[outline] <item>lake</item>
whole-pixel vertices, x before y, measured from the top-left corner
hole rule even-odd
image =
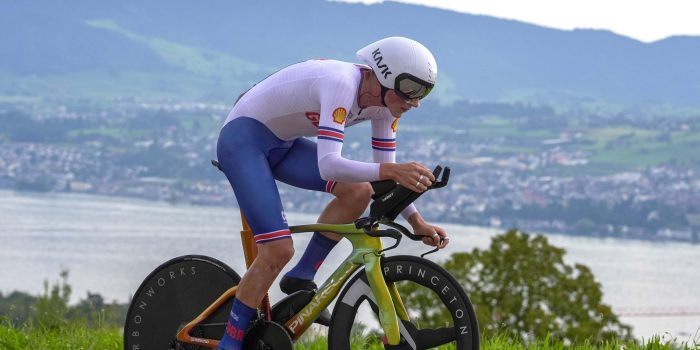
[[[218,258],[242,274],[245,265],[241,254],[239,230],[241,226],[238,209],[234,208],[193,206],[94,195],[35,193],[0,190],[0,292],[19,290],[37,294],[43,291],[43,280],[58,281],[61,268],[70,270],[69,282],[73,288],[72,301],[85,298],[87,291],[99,293],[107,300],[126,302],[147,274],[161,263],[175,256],[187,254],[203,254]],[[566,260],[570,263],[581,263],[590,267],[603,289],[604,301],[623,314],[622,321],[633,326],[635,336],[647,338],[654,334],[666,335],[684,342],[696,336],[700,325],[700,246],[684,243],[592,238],[549,234],[550,243],[567,249]],[[429,256],[433,260],[443,259],[455,252],[488,247],[490,237],[502,231],[497,229],[444,224],[452,239],[450,246],[440,253]],[[317,282],[323,281],[351,249],[348,242],[341,242],[321,268]],[[289,213],[287,217],[291,225],[314,222],[315,215]],[[406,241],[396,253],[412,254],[427,251],[422,245]],[[294,237],[296,252],[302,252],[311,235],[301,234]],[[281,294],[275,284],[270,294],[277,301]],[[301,254],[297,254],[291,266]]]

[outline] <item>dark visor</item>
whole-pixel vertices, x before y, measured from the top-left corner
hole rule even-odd
[[[424,81],[408,73],[401,73],[395,80],[395,85],[394,89],[400,97],[406,100],[416,99],[421,99],[427,96],[432,89],[434,85]]]

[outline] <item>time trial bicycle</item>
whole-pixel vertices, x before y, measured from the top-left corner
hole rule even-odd
[[[367,316],[358,311],[362,304],[367,303],[373,316],[378,322],[385,349],[428,349],[448,344],[455,349],[479,349],[479,330],[473,307],[463,288],[448,271],[424,257],[435,249],[418,257],[409,255],[385,256],[386,252],[398,246],[403,236],[418,241],[422,238],[394,221],[401,211],[421,195],[391,181],[372,182],[374,193],[369,215],[349,224],[310,224],[289,227],[293,234],[304,232],[334,232],[348,239],[352,245],[352,252],[318,289],[295,291],[271,307],[267,295],[258,310],[259,317],[249,328],[243,343],[245,349],[291,350],[295,341],[315,322],[328,327],[328,349],[350,350],[352,338],[366,327]],[[175,258],[164,263],[147,276],[131,300],[124,329],[124,350],[191,349],[215,348],[223,334],[240,278],[234,270],[215,258],[199,255],[188,255]],[[247,266],[253,261],[256,253],[254,240],[244,218],[244,229],[241,233]],[[438,166],[434,171],[436,181],[428,190],[444,187],[448,182],[450,169]],[[406,287],[431,291],[429,300],[411,300],[400,293]],[[428,320],[436,313],[447,315],[436,324]],[[384,237],[395,239],[394,244],[384,249],[382,241]],[[338,295],[330,318],[325,310]]]

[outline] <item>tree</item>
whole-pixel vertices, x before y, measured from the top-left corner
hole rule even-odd
[[[631,339],[631,328],[621,323],[609,306],[603,303],[600,285],[586,266],[577,263],[572,267],[564,262],[565,249],[551,246],[545,237],[540,235],[534,236],[515,230],[511,230],[506,233],[494,237],[489,249],[453,254],[443,265],[460,283],[465,289],[475,307],[481,331],[486,334],[507,332],[525,341],[544,339],[548,334],[551,339],[569,343],[585,340],[597,342],[618,338]],[[418,311],[423,319],[433,324],[444,323],[448,316],[423,303]],[[428,291],[418,289],[413,285],[401,286],[403,294],[412,300],[429,300]]]
[[[29,320],[32,313],[32,307],[36,301],[36,297],[29,295],[31,294],[15,291],[4,297],[0,294],[0,319],[5,318],[15,324],[21,324],[26,322]]]
[[[54,283],[44,280],[44,292],[40,296],[35,296],[22,292],[15,291],[7,296],[0,295],[0,322],[8,321],[15,325],[34,324],[46,330],[57,330],[71,323],[80,323],[89,327],[118,326],[123,325],[128,308],[128,304],[119,304],[116,300],[109,303],[105,302],[104,298],[99,294],[87,292],[87,298],[81,300],[75,305],[69,305],[72,288],[68,282],[69,270],[62,270],[60,274],[61,280]]]

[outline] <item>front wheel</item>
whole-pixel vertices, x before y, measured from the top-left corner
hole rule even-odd
[[[131,301],[124,328],[124,350],[143,349],[164,349],[173,350],[206,348],[195,345],[179,343],[176,339],[177,332],[201,313],[228,289],[238,284],[240,279],[237,273],[222,262],[206,256],[190,255],[173,259],[156,268],[142,283]],[[218,340],[223,336],[229,312],[232,305],[231,299],[216,310],[213,314],[192,330],[191,334],[198,337]]]
[[[411,320],[400,321],[402,344],[393,348],[402,349],[431,349],[445,344],[445,348],[475,350],[479,349],[479,332],[476,318],[471,302],[461,286],[445,269],[430,261],[412,256],[396,256],[381,259],[381,264],[386,284],[395,283]],[[363,270],[358,273],[346,284],[337,301],[333,313],[328,333],[330,349],[351,350],[351,341],[357,348],[364,339],[372,339],[368,335],[372,326],[366,321],[370,318],[376,319],[375,324],[378,324],[378,309],[365,274]],[[366,300],[371,309],[365,314],[357,311]]]

